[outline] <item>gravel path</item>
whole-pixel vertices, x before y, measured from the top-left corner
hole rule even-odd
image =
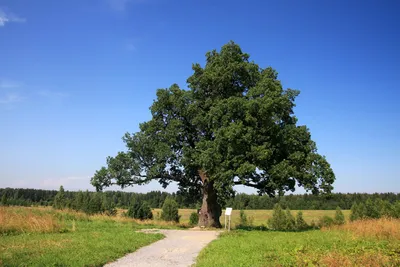
[[[104,266],[111,267],[134,266],[146,267],[149,266],[154,267],[161,266],[165,267],[172,266],[177,267],[190,266],[195,263],[195,259],[200,251],[204,247],[210,242],[218,237],[219,231],[173,230],[149,230],[148,232],[155,232],[164,234],[166,237],[161,240],[151,244],[125,256],[114,262]]]

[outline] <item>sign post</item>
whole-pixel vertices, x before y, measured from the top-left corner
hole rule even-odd
[[[230,231],[231,223],[231,218],[232,208],[226,208],[225,213],[225,229],[227,229],[227,215],[228,217],[228,231]]]

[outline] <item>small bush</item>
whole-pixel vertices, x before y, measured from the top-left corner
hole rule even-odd
[[[339,206],[338,208],[337,206],[334,219],[334,224],[339,225],[341,225],[345,223],[345,219],[344,215],[341,210]]]
[[[295,219],[291,213],[289,208],[286,208],[286,225],[285,230],[291,231],[296,230],[296,224]]]
[[[353,203],[352,207],[351,208],[350,220],[352,221],[366,218],[366,212],[367,214],[366,207],[363,203]]]
[[[197,212],[192,212],[189,219],[189,224],[193,226],[198,224],[199,218],[199,216]]]
[[[243,226],[247,225],[248,221],[247,222],[247,217],[244,211],[245,210],[240,210],[240,225],[245,225]]]
[[[139,211],[141,206],[141,203],[135,200],[136,201],[132,201],[129,207],[127,212],[127,216],[131,218],[138,218]]]
[[[309,227],[305,221],[303,217],[303,214],[300,210],[297,214],[296,219],[296,229],[299,230],[305,230],[309,228]]]
[[[331,217],[324,215],[326,216],[324,216],[320,218],[318,226],[321,227],[330,227],[334,225],[335,223],[334,224],[334,219]]]
[[[365,216],[366,218],[370,218],[377,219],[381,217],[380,211],[379,210],[378,201],[373,201],[373,200],[369,198],[365,203]]]
[[[397,202],[393,203],[392,207],[391,216],[394,218],[400,218],[400,201],[395,201]]]
[[[134,200],[136,201],[132,201],[132,203],[128,210],[127,215],[129,217],[141,220],[144,220],[153,219],[153,215],[151,209],[147,203],[145,202],[141,202]]]
[[[275,204],[274,207],[273,211],[272,218],[269,219],[268,222],[269,227],[274,230],[286,230],[287,224],[286,215],[279,204]]]
[[[174,199],[167,197],[164,202],[163,206],[162,207],[161,219],[166,221],[170,221],[179,222],[180,217],[178,213],[178,205],[176,201]]]

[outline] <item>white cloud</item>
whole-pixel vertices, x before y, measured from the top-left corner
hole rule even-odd
[[[37,92],[37,94],[43,97],[50,98],[63,98],[68,97],[68,94],[64,93],[65,92],[60,92],[45,90],[41,90]]]
[[[27,20],[24,18],[22,18],[12,13],[7,12],[2,9],[0,9],[0,27],[5,26],[6,23],[14,22],[21,23],[25,22]]]
[[[0,79],[0,88],[5,89],[17,88],[22,86],[22,83],[20,82],[4,79]]]
[[[9,93],[2,97],[0,99],[0,104],[9,104],[17,102],[19,102],[23,99],[19,94],[15,93]]]

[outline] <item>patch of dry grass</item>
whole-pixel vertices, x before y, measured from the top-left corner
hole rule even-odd
[[[378,252],[372,253],[371,252],[367,253],[360,254],[354,255],[345,255],[341,253],[336,252],[332,252],[322,257],[318,263],[324,266],[332,267],[351,266],[379,267],[380,266],[394,266],[388,263],[394,264],[389,257]]]
[[[400,240],[400,219],[386,218],[382,218],[380,219],[373,219],[359,220],[347,223],[343,225],[338,226],[334,226],[330,228],[323,228],[322,231],[333,230],[346,231],[351,233],[356,237],[367,238],[367,237],[379,239],[389,239]]]
[[[55,232],[59,231],[62,228],[58,220],[54,215],[47,213],[42,214],[35,212],[31,209],[27,208],[9,207],[0,207],[0,233],[17,233],[38,232],[42,233]]]

